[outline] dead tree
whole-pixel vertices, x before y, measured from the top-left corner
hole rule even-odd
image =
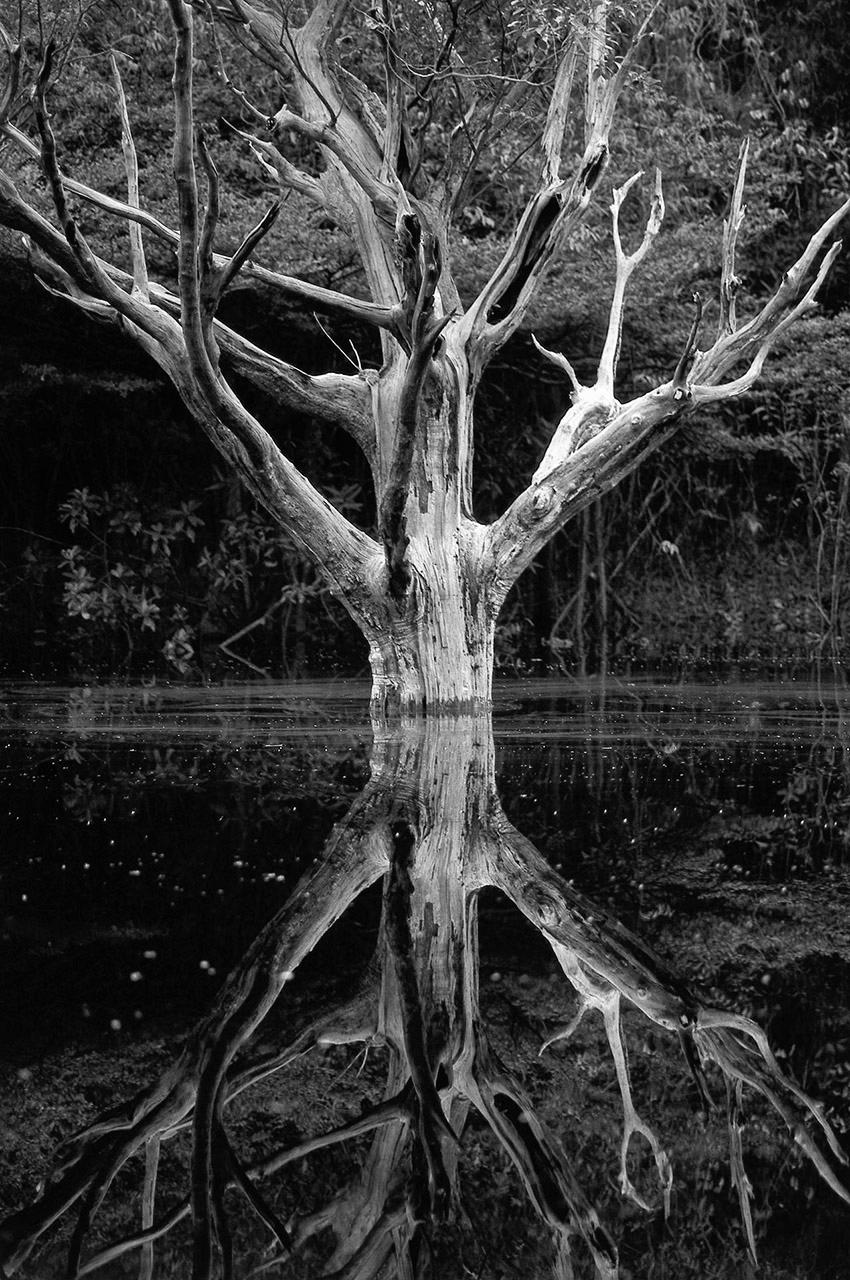
[[[731,1170],[750,1247],[756,1253],[742,1135],[744,1086],[764,1097],[831,1189],[850,1204],[850,1195],[836,1172],[847,1162],[822,1109],[783,1072],[758,1026],[745,1017],[708,1007],[634,934],[568,884],[508,821],[497,798],[491,721],[483,716],[420,720],[387,735],[378,724],[370,782],[329,839],[324,854],[225,981],[212,1011],[191,1035],[173,1066],[145,1092],[106,1113],[63,1145],[54,1175],[36,1201],[0,1223],[0,1269],[11,1277],[53,1225],[66,1214],[77,1215],[69,1248],[68,1277],[86,1277],[137,1251],[151,1277],[154,1247],[183,1219],[192,1218],[194,1280],[237,1275],[224,1195],[230,1187],[242,1195],[267,1228],[273,1257],[283,1261],[329,1227],[336,1241],[322,1274],[368,1280],[386,1275],[425,1276],[430,1232],[465,1209],[457,1161],[469,1111],[476,1110],[509,1156],[551,1242],[554,1274],[569,1278],[572,1241],[581,1240],[599,1277],[617,1280],[617,1246],[576,1177],[564,1152],[539,1122],[532,1100],[491,1048],[479,1005],[478,900],[481,889],[498,888],[547,940],[578,1002],[578,1014],[551,1041],[569,1035],[587,1010],[600,1012],[614,1064],[624,1115],[619,1174],[621,1192],[646,1209],[655,1207],[631,1179],[627,1159],[634,1134],[647,1140],[657,1173],[656,1205],[667,1204],[674,1174],[661,1142],[633,1102],[620,1019],[624,1001],[679,1044],[694,1080],[694,1108],[712,1106],[705,1071],[718,1070],[726,1085]],[[264,1080],[286,1090],[286,1066],[326,1044],[380,1045],[387,1054],[383,1100],[348,1122],[247,1164],[228,1133],[228,1105]],[[263,1023],[302,960],[365,888],[383,879],[382,921],[377,955],[355,994],[276,1049]],[[373,1134],[361,1176],[324,1207],[284,1224],[263,1189],[263,1181],[317,1151]],[[86,1256],[86,1234],[113,1181],[134,1154],[146,1154],[139,1230]],[[191,1127],[191,1160],[184,1199],[157,1204],[157,1167],[161,1146]]]
[[[22,64],[21,47],[5,35],[9,78],[0,102],[0,135],[8,149],[38,162],[53,201],[51,222],[6,171],[0,171],[0,223],[23,234],[38,280],[77,307],[119,326],[150,355],[176,387],[189,412],[253,493],[313,559],[369,641],[376,703],[387,711],[473,707],[490,701],[495,622],[510,586],[554,533],[671,438],[689,411],[751,388],[775,339],[811,307],[839,247],[830,238],[850,206],[847,201],[822,225],[766,303],[744,321],[736,315],[735,251],[741,224],[746,145],[742,148],[731,211],[725,224],[717,335],[702,348],[699,300],[693,327],[669,379],[622,404],[614,385],[626,288],[662,225],[663,201],[659,174],[642,242],[629,254],[620,242],[620,208],[640,174],[615,191],[612,207],[615,275],[607,332],[593,386],[582,386],[564,356],[548,352],[570,381],[572,402],[529,483],[500,516],[486,526],[474,518],[471,501],[474,398],[488,363],[521,326],[549,264],[583,217],[606,169],[614,113],[636,48],[653,15],[636,24],[625,53],[617,56],[607,0],[593,0],[542,31],[526,66],[503,29],[495,63],[474,61],[496,11],[483,6],[476,25],[465,27],[462,8],[387,0],[365,15],[345,0],[314,0],[296,26],[285,5],[237,0],[216,4],[167,0],[174,37],[174,176],[180,224],[172,229],[144,208],[128,105],[115,71],[128,196],[121,201],[65,174],[47,105],[53,54],[48,46],[32,91],[36,137],[14,122]],[[256,128],[242,133],[277,192],[268,212],[229,258],[215,252],[220,200],[217,167],[196,121],[193,96],[193,10],[277,73],[286,99],[256,106],[235,86]],[[473,300],[461,300],[452,270],[452,231],[482,152],[524,102],[536,107],[545,88],[549,104],[539,107],[539,176],[499,264]],[[377,329],[384,359],[380,369],[310,376],[263,350],[217,319],[220,299],[240,272],[279,292]],[[234,374],[291,408],[343,427],[361,447],[372,470],[378,517],[375,537],[353,526],[292,464],[234,390]],[[371,296],[367,301],[308,284],[255,261],[288,193],[296,191],[352,237]],[[73,208],[82,201],[129,223],[130,268],[100,259],[81,230]],[[178,255],[178,291],[152,279],[145,258],[145,236],[163,239]],[[352,67],[351,52],[366,35],[380,44],[386,92],[380,97]],[[445,146],[436,155],[428,125],[449,103],[456,116]],[[309,172],[286,154],[290,135],[318,157]],[[566,134],[574,141],[575,159],[562,163]]]

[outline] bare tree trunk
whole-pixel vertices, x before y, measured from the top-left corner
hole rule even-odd
[[[463,346],[447,339],[441,356],[434,358],[421,388],[411,387],[408,362],[402,362],[394,373],[386,376],[376,398],[375,410],[380,448],[375,470],[381,531],[386,553],[385,606],[378,614],[378,627],[365,626],[372,668],[374,714],[421,713],[439,708],[455,713],[488,707],[491,698],[494,631],[497,611],[491,587],[483,580],[484,528],[472,519],[470,491],[472,420],[469,391],[470,375]]]
[[[386,717],[399,713],[415,713],[438,709],[455,714],[485,707],[491,702],[494,622],[483,601],[476,599],[475,573],[455,538],[431,551],[428,543],[410,547],[410,558],[418,579],[402,615],[370,640],[370,658],[373,677],[373,708]]]

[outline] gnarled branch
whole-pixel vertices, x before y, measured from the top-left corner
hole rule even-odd
[[[542,353],[565,370],[573,386],[572,405],[559,424],[530,485],[488,529],[486,537],[488,560],[486,569],[496,602],[501,602],[514,580],[557,529],[626,476],[641,460],[669,439],[685,411],[738,395],[752,387],[773,345],[793,323],[811,309],[841,245],[837,241],[825,254],[811,282],[808,277],[823,246],[850,209],[849,198],[817,230],[793,267],[785,274],[777,290],[750,321],[730,333],[727,323],[708,352],[696,349],[702,314],[702,300],[695,294],[696,314],[671,380],[652,391],[621,405],[613,396],[613,378],[626,282],[657,232],[662,210],[659,184],[641,246],[627,258],[619,241],[618,209],[631,182],[614,195],[614,219],[618,277],[598,379],[593,387],[580,387],[567,359],[538,346]],[[732,205],[739,210],[742,196],[741,169],[746,153],[742,152]],[[721,282],[729,292],[730,251],[728,242]],[[738,377],[725,381],[730,371],[746,359],[749,365]]]

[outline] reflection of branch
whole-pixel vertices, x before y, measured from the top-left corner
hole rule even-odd
[[[553,950],[567,978],[580,998],[579,1010],[576,1016],[564,1031],[549,1039],[546,1046],[570,1036],[576,1028],[584,1012],[589,1008],[597,1008],[602,1015],[620,1091],[624,1118],[624,1126],[621,1145],[620,1184],[622,1193],[648,1212],[651,1206],[635,1187],[628,1173],[628,1155],[633,1134],[641,1134],[650,1145],[656,1165],[663,1196],[665,1217],[669,1215],[672,1170],[669,1160],[653,1130],[643,1121],[635,1109],[632,1097],[626,1054],[621,1035],[620,1016],[621,992],[607,984],[601,984],[585,971],[573,952],[557,943],[553,943]]]
[[[384,892],[384,929],[398,991],[406,1061],[418,1103],[417,1136],[427,1165],[430,1212],[440,1218],[445,1216],[451,1196],[451,1186],[441,1150],[441,1137],[458,1142],[445,1117],[436,1086],[429,1051],[440,1048],[427,1043],[410,923],[411,897],[413,890],[411,875],[414,836],[409,826],[399,825],[394,834],[394,852]]]
[[[79,1245],[89,1220],[110,1182],[131,1156],[156,1135],[165,1134],[182,1124],[192,1111],[199,1086],[203,1086],[207,1106],[195,1124],[195,1142],[200,1144],[196,1159],[211,1175],[213,1118],[223,1103],[223,1070],[268,1011],[297,966],[352,901],[383,872],[387,852],[380,832],[357,831],[374,798],[367,793],[331,839],[323,863],[302,883],[282,909],[262,931],[222,989],[212,1012],[196,1029],[174,1066],[152,1087],[85,1129],[66,1145],[61,1175],[32,1205],[7,1218],[0,1231],[0,1261],[9,1275],[24,1261],[37,1240],[59,1216],[81,1201]],[[212,1206],[203,1200],[209,1193],[210,1181],[206,1189],[196,1186],[195,1204],[203,1219],[203,1249],[210,1247]]]
[[[848,1160],[822,1109],[782,1071],[763,1031],[747,1017],[705,1007],[647,946],[612,918],[592,904],[557,875],[530,844],[503,819],[491,869],[493,881],[548,939],[565,973],[583,1001],[602,1009],[620,1086],[626,1122],[623,1141],[621,1175],[625,1191],[630,1188],[625,1162],[631,1132],[644,1133],[652,1147],[666,1199],[669,1192],[669,1163],[651,1133],[633,1110],[620,1037],[618,1008],[621,995],[659,1026],[682,1033],[689,1068],[698,1078],[703,1101],[708,1098],[702,1063],[715,1063],[732,1086],[730,1124],[732,1176],[739,1193],[745,1225],[750,1233],[748,1200],[740,1150],[738,1085],[746,1083],[763,1096],[781,1117],[824,1181],[843,1200],[850,1204],[850,1193],[837,1176],[834,1165],[847,1166]],[[814,1119],[826,1139],[829,1155],[819,1148],[805,1122]],[[691,1042],[697,1047],[701,1062],[690,1051]]]
[[[599,1280],[617,1280],[617,1249],[564,1159],[538,1121],[531,1101],[515,1080],[511,1080],[479,1033],[472,1070],[464,1076],[464,1088],[517,1168],[528,1193],[540,1216],[551,1228],[558,1255],[569,1260],[571,1234],[577,1231],[583,1238],[594,1259]]]
[[[755,1246],[742,1139],[742,1085],[750,1085],[770,1103],[830,1188],[850,1202],[836,1170],[847,1161],[821,1108],[782,1072],[762,1030],[745,1017],[705,1007],[640,939],[564,881],[505,819],[495,794],[494,755],[489,723],[460,719],[439,734],[432,720],[410,725],[404,734],[377,733],[371,781],[331,837],[317,871],[303,880],[224,984],[212,1013],[196,1028],[176,1062],[153,1086],[98,1118],[64,1146],[59,1174],[37,1201],[0,1224],[0,1265],[10,1277],[42,1234],[67,1209],[78,1211],[70,1249],[70,1274],[81,1278],[141,1250],[142,1276],[150,1280],[153,1244],[191,1214],[195,1247],[194,1280],[208,1276],[218,1254],[225,1274],[233,1274],[225,1193],[235,1185],[275,1239],[274,1265],[299,1252],[323,1230],[333,1231],[336,1243],[324,1273],[353,1280],[374,1280],[393,1262],[400,1277],[418,1275],[428,1250],[430,1225],[458,1206],[459,1141],[470,1106],[475,1108],[512,1162],[554,1248],[558,1275],[571,1275],[570,1240],[578,1233],[594,1257],[598,1277],[616,1280],[617,1249],[557,1144],[545,1131],[526,1092],[490,1047],[481,1020],[478,997],[477,894],[484,887],[503,891],[549,943],[579,1002],[577,1017],[556,1039],[572,1033],[587,1008],[601,1013],[624,1112],[619,1162],[621,1192],[646,1209],[650,1204],[628,1175],[632,1138],[640,1134],[651,1148],[666,1209],[672,1171],[657,1136],[635,1107],[621,1025],[624,999],[656,1024],[677,1034],[705,1102],[705,1068],[714,1062],[726,1081],[730,1161],[751,1253]],[[388,1060],[383,1095],[352,1118],[248,1162],[237,1156],[225,1125],[225,1110],[236,1098],[321,1044],[379,1043]],[[301,960],[356,897],[384,874],[383,918],[376,959],[356,992],[337,1007],[327,1007],[286,1045],[250,1058],[250,1040]],[[372,1134],[362,1173],[319,1209],[285,1224],[259,1183],[320,1151],[361,1139]],[[146,1150],[141,1229],[85,1259],[81,1252],[88,1228],[109,1186],[133,1155]],[[153,1219],[159,1145],[191,1127],[192,1193]]]

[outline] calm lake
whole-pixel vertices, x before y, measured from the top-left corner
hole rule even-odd
[[[71,1275],[170,1277],[191,1275],[191,1133],[183,1109],[117,1164],[101,1207],[81,1183],[62,1212],[34,1209],[63,1140],[170,1071],[198,1020],[220,1017],[183,1055],[201,1080],[211,1047],[233,1039],[211,1125],[211,1231],[218,1259],[234,1253],[232,1276],[464,1277],[620,1276],[622,1280],[724,1280],[753,1275],[746,1217],[764,1276],[779,1280],[846,1278],[850,1207],[836,1192],[850,1180],[805,1097],[824,1103],[823,1122],[844,1143],[850,1118],[850,693],[837,683],[670,683],[608,680],[508,683],[497,690],[492,722],[473,718],[401,734],[371,727],[365,684],[258,684],[211,688],[4,685],[0,690],[2,881],[0,888],[0,1260],[31,1280],[66,1276],[68,1248],[79,1252]],[[732,1057],[710,1053],[714,1012],[751,1019],[768,1031],[777,1076],[738,1017]],[[831,1189],[806,1153],[804,1129],[821,1153]],[[634,1121],[623,1181],[620,1164],[624,1114]],[[75,1244],[70,1239],[86,1202],[99,1209]],[[741,1067],[728,1093],[721,1060]],[[587,1016],[559,1040],[584,1003]]]

